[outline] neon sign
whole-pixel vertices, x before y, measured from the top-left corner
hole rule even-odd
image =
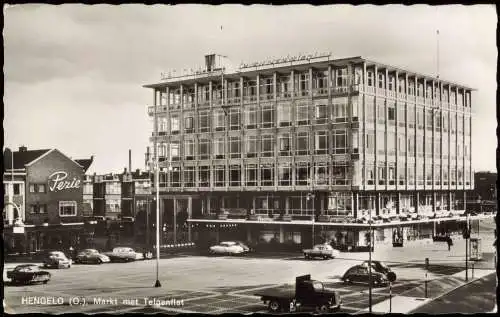
[[[70,180],[68,180],[68,173],[67,173],[63,171],[58,171],[56,172],[55,172],[49,176],[49,190],[52,191],[60,191],[68,189],[75,189],[80,188],[81,180],[75,177],[74,177]]]

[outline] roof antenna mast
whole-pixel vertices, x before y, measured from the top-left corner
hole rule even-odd
[[[437,29],[437,78],[438,80],[440,76],[439,67],[439,61],[440,63],[439,56],[439,29]]]

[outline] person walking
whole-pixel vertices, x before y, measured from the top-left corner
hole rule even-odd
[[[452,250],[451,249],[451,245],[452,247],[453,243],[451,238],[448,234],[447,237],[448,251]]]

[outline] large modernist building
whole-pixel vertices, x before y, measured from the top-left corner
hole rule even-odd
[[[445,211],[445,215],[463,213],[466,207],[466,192],[474,187],[471,163],[471,97],[473,89],[450,81],[375,62],[360,57],[334,59],[329,56],[309,56],[241,66],[237,71],[229,72],[214,63],[215,55],[207,55],[205,69],[185,76],[164,78],[157,83],[144,85],[153,91],[153,106],[148,106],[148,113],[154,120],[151,142],[157,141],[160,166],[160,191],[163,209],[187,210],[195,235],[217,231],[217,238],[224,231],[250,240],[307,243],[314,238],[314,224],[326,232],[343,230],[345,243],[361,243],[358,232],[346,225],[368,216],[390,218],[405,215],[425,225],[425,217],[433,218]]]

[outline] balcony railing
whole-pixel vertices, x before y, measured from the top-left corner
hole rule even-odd
[[[387,97],[394,98],[396,97],[396,92],[391,90],[387,90]]]
[[[268,93],[270,94],[260,94],[260,100],[270,100],[274,99],[274,94],[272,93]]]
[[[167,106],[157,106],[157,113],[163,113],[167,111]],[[148,115],[150,116],[154,116],[155,108],[155,106],[149,106],[148,109]]]
[[[332,87],[331,90],[333,94],[344,94],[349,92],[349,87],[347,86],[342,86],[338,87]]]
[[[376,89],[372,86],[367,86],[366,88],[366,92],[369,93],[374,94],[375,90]]]
[[[328,89],[326,88],[315,88],[317,89],[313,89],[313,96],[327,96],[328,94]]]
[[[405,100],[406,98],[406,94],[404,93],[397,93],[397,98],[400,99]]]

